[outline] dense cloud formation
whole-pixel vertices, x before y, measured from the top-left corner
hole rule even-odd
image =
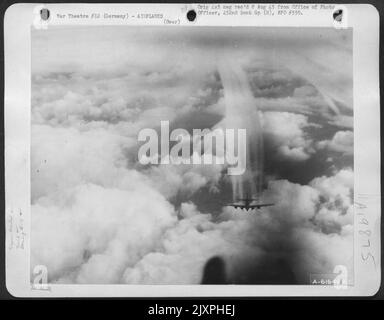
[[[198,284],[202,281],[205,264],[213,257],[220,257],[225,263],[226,283],[308,283],[310,273],[332,273],[336,264],[346,265],[352,274],[353,230],[353,154],[352,107],[346,93],[351,75],[343,69],[333,81],[340,81],[340,93],[335,96],[320,76],[318,83],[313,82],[315,72],[307,66],[308,76],[291,67],[293,54],[288,55],[287,65],[263,63],[250,42],[234,35],[239,44],[247,43],[240,61],[247,74],[255,103],[260,111],[267,164],[265,187],[262,197],[276,204],[257,213],[248,213],[226,206],[229,185],[225,165],[175,165],[141,166],[137,158],[137,134],[141,128],[152,128],[158,131],[161,120],[169,120],[171,128],[215,128],[225,115],[223,86],[215,62],[214,47],[229,47],[220,31],[213,43],[207,42],[208,33],[201,37],[193,31],[184,43],[177,33],[160,33],[155,42],[150,32],[121,28],[112,34],[108,28],[97,31],[81,27],[75,34],[71,30],[53,29],[33,32],[33,46],[31,176],[32,213],[31,266],[42,264],[47,266],[50,281],[60,283]],[[307,42],[297,35],[293,36],[303,48],[303,53],[318,52],[330,47],[337,36],[331,31],[314,31],[315,38],[322,34],[321,42],[309,41],[313,35],[304,32]],[[328,55],[342,61],[348,54],[350,44],[343,40],[346,48],[337,48]],[[286,177],[286,170],[303,177],[306,183],[297,183]],[[60,46],[60,56],[53,45],[57,38],[66,39]],[[266,50],[278,45],[264,38]],[[215,199],[215,209],[204,202]],[[306,163],[321,170],[305,169]],[[237,57],[234,46],[228,51]]]
[[[337,131],[331,140],[320,141],[317,145],[321,148],[326,148],[332,151],[339,152],[343,154],[350,155],[354,154],[353,153],[353,132],[351,131]]]
[[[265,112],[263,118],[263,125],[265,134],[268,136],[275,146],[277,151],[277,157],[284,158],[290,160],[302,161],[307,160],[314,151],[312,146],[313,142],[310,138],[308,138],[305,132],[305,128],[313,125],[308,122],[308,118],[304,115],[285,112]]]

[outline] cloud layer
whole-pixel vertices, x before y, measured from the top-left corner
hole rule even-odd
[[[32,224],[31,266],[42,264],[47,266],[50,282],[70,283],[196,284],[202,282],[204,266],[211,257],[220,256],[226,265],[226,283],[308,283],[310,273],[331,273],[336,264],[346,265],[352,273],[353,232],[353,158],[352,106],[349,97],[351,47],[349,30],[342,37],[333,30],[306,30],[291,32],[276,29],[253,33],[245,28],[240,31],[222,30],[196,33],[194,29],[164,32],[158,30],[121,28],[97,30],[84,28],[73,30],[53,29],[33,32],[32,123],[31,160]],[[225,102],[222,81],[218,73],[216,59],[221,51],[243,67],[247,75],[254,100],[260,114],[266,162],[266,181],[262,199],[273,201],[275,205],[253,215],[226,206],[230,186],[224,165],[143,166],[137,163],[137,134],[141,128],[152,128],[158,131],[161,119],[170,121],[171,128],[200,129],[217,127],[225,117]],[[321,57],[325,51],[334,63],[332,82],[326,75]],[[297,183],[287,176],[303,176],[304,183]],[[277,53],[286,48],[286,58]],[[302,50],[300,54],[294,52],[299,46]],[[64,43],[55,45],[60,37]],[[336,161],[340,154],[344,161]],[[299,71],[295,65],[304,66]]]

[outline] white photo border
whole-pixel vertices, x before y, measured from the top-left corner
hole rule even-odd
[[[211,16],[200,16],[192,23],[185,19],[186,10],[197,8],[197,4],[51,4],[44,5],[34,4],[14,4],[7,9],[4,18],[5,102],[5,187],[6,221],[13,214],[22,214],[26,238],[23,249],[9,249],[9,232],[6,228],[6,287],[11,295],[19,297],[98,297],[102,296],[129,297],[258,296],[372,296],[379,290],[381,278],[380,245],[381,193],[380,184],[380,124],[379,73],[379,14],[374,6],[366,4],[355,4],[338,6],[346,10],[348,18],[346,27],[353,29],[353,53],[354,149],[354,195],[355,199],[354,228],[354,285],[344,289],[338,289],[332,286],[308,285],[68,285],[51,284],[43,288],[34,288],[30,281],[30,141],[31,115],[31,27],[45,27],[37,15],[44,6],[52,12],[48,25],[90,25],[90,20],[60,21],[54,15],[62,10],[82,13],[107,10],[117,13],[121,11],[144,12],[166,12],[168,16],[180,20],[179,26],[264,26],[333,27],[332,10],[326,10],[310,13],[304,17],[262,17],[255,19],[251,17]],[[143,20],[139,22],[124,22],[123,25],[164,25],[155,20]],[[116,21],[110,21],[102,24],[115,25],[123,24]],[[369,222],[368,227],[360,222],[361,217]],[[368,228],[370,237],[366,236]]]

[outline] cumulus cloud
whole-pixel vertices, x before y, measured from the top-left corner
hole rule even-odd
[[[247,249],[242,241],[237,237],[240,230],[246,230],[246,225],[230,221],[219,223],[213,222],[211,215],[198,212],[193,204],[189,203],[183,203],[180,210],[181,218],[176,226],[167,230],[164,234],[157,251],[148,253],[133,268],[127,268],[124,274],[124,282],[128,283],[151,284],[198,284],[201,280],[203,267],[207,260],[213,256],[218,255],[225,257],[240,256]],[[233,226],[235,230],[229,232],[229,224]],[[232,236],[236,235],[235,242]]]
[[[306,128],[313,126],[313,124],[309,123],[307,117],[303,115],[285,112],[266,112],[263,114],[262,121],[264,134],[269,138],[274,145],[278,155],[284,159],[299,161],[306,161],[314,151],[313,146],[313,140],[309,138],[305,131]]]
[[[46,125],[32,125],[32,131],[31,178],[33,183],[32,194],[32,202],[54,191],[61,191],[83,183],[92,183],[105,186],[118,187],[130,184],[129,179],[125,177],[126,170],[124,169],[127,164],[124,155],[123,150],[136,142],[129,138],[114,134],[104,129],[98,129],[82,132],[73,128],[56,128]]]
[[[43,264],[47,266],[51,281],[73,281],[79,283],[118,283],[126,265],[134,262],[149,249],[155,247],[163,229],[175,223],[176,218],[171,205],[157,192],[150,188],[136,188],[132,190],[108,189],[91,184],[87,184],[54,194],[49,197],[41,198],[32,206],[33,214],[32,220],[33,230],[32,240],[34,249],[32,253],[32,265]]]
[[[158,165],[160,166],[152,167],[144,172],[148,178],[149,177],[153,186],[161,191],[165,197],[170,198],[174,197],[179,193],[185,197],[191,196],[196,191],[204,186],[208,186],[214,189],[217,185],[222,177],[222,165],[177,165],[173,166],[165,165]]]
[[[291,183],[285,180],[272,181],[266,191],[267,195],[273,199],[276,205],[270,208],[269,212],[281,230],[284,241],[293,242],[292,246],[294,250],[291,254],[293,269],[297,278],[303,283],[307,283],[310,274],[323,273],[332,273],[335,265],[345,265],[352,274],[353,268],[353,195],[353,171],[348,168],[338,171],[332,176],[325,176],[313,179],[307,186]]]
[[[265,141],[281,159],[301,163],[309,159],[317,149],[350,154],[353,146],[352,131],[339,131],[330,139],[317,143],[313,131],[322,127],[312,117],[318,116],[341,127],[350,120],[351,113],[333,115],[324,94],[324,81],[313,81],[314,71],[307,68],[308,76],[294,69],[295,58],[285,67],[265,67],[252,62],[267,57],[270,49],[283,45],[293,51],[292,36],[286,30],[276,43],[277,30],[268,30],[268,37],[261,35],[262,50],[256,54],[249,38],[228,29],[217,34],[172,29],[159,35],[149,29],[105,28],[93,32],[81,27],[75,32],[71,31],[71,41],[58,42],[69,36],[68,29],[50,29],[43,32],[33,31],[33,51],[31,171],[32,199],[31,267],[38,264],[47,265],[50,282],[65,283],[196,284],[201,282],[204,266],[211,257],[220,256],[226,265],[228,283],[257,283],[275,280],[283,263],[293,278],[283,275],[293,283],[308,283],[308,274],[331,272],[336,264],[345,264],[351,271],[353,171],[347,168],[315,178],[307,185],[296,184],[284,179],[270,181],[262,197],[276,204],[257,214],[248,215],[233,208],[221,206],[219,212],[202,211],[197,193],[202,192],[207,197],[216,194],[221,202],[226,204],[224,165],[174,165],[142,166],[137,163],[137,132],[143,128],[159,129],[160,120],[169,120],[172,128],[215,128],[225,116],[222,80],[217,72],[216,48],[228,48],[228,38],[245,46],[243,59],[231,49],[234,58],[245,64],[255,104],[260,111]],[[297,43],[311,47],[304,52],[316,52],[320,45],[331,49],[335,43],[343,44],[347,41],[331,30],[327,37],[322,37],[322,31],[314,30]],[[344,73],[336,79],[343,85],[339,97],[344,98],[348,88]],[[343,56],[348,55],[348,47],[340,49]],[[93,54],[89,55],[91,43],[95,44]],[[332,60],[339,61],[341,57],[332,54]],[[313,32],[318,36],[312,41]],[[344,65],[335,63],[342,70]]]
[[[354,142],[353,133],[352,131],[337,131],[331,140],[325,140],[321,141],[317,144],[320,149],[327,148],[328,150],[340,153],[347,155],[352,155],[353,153],[353,146]]]
[[[280,257],[287,262],[299,283],[306,283],[308,273],[331,272],[336,264],[342,264],[350,268],[352,227],[351,194],[353,186],[351,170],[345,169],[332,176],[315,178],[308,187],[283,180],[272,181],[264,195],[277,204],[259,215],[244,215],[235,209],[226,207],[219,217],[200,213],[193,203],[183,203],[177,212],[157,189],[143,183],[140,177],[133,175],[130,180],[136,187],[126,190],[103,187],[88,183],[42,197],[32,206],[33,239],[32,264],[45,264],[50,272],[50,281],[62,283],[122,283],[177,284],[197,283],[201,281],[203,267],[210,257],[222,256],[228,267],[228,280],[236,283],[241,282],[243,277],[251,277],[252,273],[244,275],[241,270],[246,266],[261,267],[265,259]],[[323,248],[325,243],[332,245],[333,250]]]
[[[284,180],[272,181],[265,195],[277,204],[260,216],[239,214],[235,209],[225,208],[219,217],[200,213],[192,203],[184,203],[177,211],[169,200],[179,192],[189,195],[206,185],[217,186],[221,178],[222,166],[154,166],[138,172],[133,164],[128,164],[123,152],[137,141],[109,132],[102,128],[82,131],[74,128],[56,128],[46,125],[33,125],[32,154],[32,252],[32,265],[43,264],[49,268],[50,281],[65,283],[199,283],[205,262],[212,256],[222,256],[228,266],[228,278],[235,283],[245,281],[240,275],[244,273],[243,267],[248,265],[260,268],[266,257],[282,257],[288,261],[298,281],[305,282],[304,275],[310,271],[329,270],[334,263],[349,263],[342,256],[348,256],[349,227],[351,222],[351,193],[353,189],[353,173],[348,169],[340,171],[332,177],[321,177],[314,179],[307,187]],[[300,126],[306,124],[305,118],[296,119],[298,124],[282,132],[281,141],[302,141]],[[322,250],[322,243],[330,242],[335,247],[341,246],[343,255],[339,256],[332,250]],[[301,251],[300,265],[289,260],[296,259],[293,251],[307,243]],[[292,241],[292,231],[297,239]]]
[[[127,270],[134,268],[147,255],[157,252],[159,244],[163,241],[165,229],[171,236],[174,229],[181,228],[178,232],[183,233],[185,222],[179,222],[174,207],[167,199],[173,197],[179,192],[189,195],[205,185],[215,186],[221,175],[221,167],[217,165],[217,170],[203,166],[155,166],[141,172],[131,168],[133,164],[128,164],[123,152],[132,144],[132,139],[108,132],[102,128],[82,131],[72,128],[53,128],[47,125],[34,125],[32,130],[33,134],[32,175],[32,222],[33,234],[32,265],[42,264],[48,266],[50,281],[64,283],[120,283],[133,277]],[[190,217],[195,214],[196,209],[191,205],[183,204],[179,213],[181,217],[192,219],[190,223],[190,234],[196,233],[198,242],[207,241],[205,254],[201,254],[195,271],[196,275],[200,273],[206,258],[216,251],[210,249],[208,236],[199,239],[201,223]],[[208,215],[199,214],[201,221],[215,226]],[[203,246],[192,243],[190,249],[199,251]],[[183,277],[182,281],[186,282],[192,279]],[[173,278],[163,278],[171,282]],[[216,244],[215,248],[222,247]],[[191,255],[190,262],[194,261]]]
[[[171,121],[182,114],[187,114],[195,109],[202,109],[207,108],[216,103],[219,97],[219,89],[212,70],[197,71],[191,68],[171,68],[166,70],[160,70],[156,72],[128,71],[126,75],[114,72],[106,73],[102,79],[88,74],[80,76],[76,73],[50,73],[42,75],[34,75],[32,93],[32,115],[34,123],[49,124],[55,126],[88,127],[101,126],[112,130],[121,129],[122,125],[131,127],[127,134],[136,134],[140,128],[157,126],[160,121],[165,119]],[[153,81],[154,73],[157,80]]]

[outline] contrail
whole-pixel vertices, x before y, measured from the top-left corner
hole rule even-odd
[[[233,195],[234,202],[238,198],[243,198],[247,194],[254,196],[259,196],[262,191],[263,169],[263,141],[259,113],[255,100],[252,94],[246,73],[239,64],[228,59],[223,59],[218,62],[218,69],[224,89],[224,95],[226,115],[224,121],[226,128],[239,129],[246,129],[247,133],[246,150],[247,150],[246,163],[246,170],[244,174],[239,176],[231,176]]]

